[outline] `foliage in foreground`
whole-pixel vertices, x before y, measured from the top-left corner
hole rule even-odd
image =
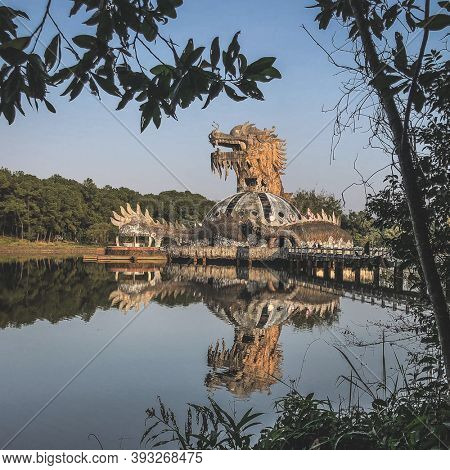
[[[450,263],[448,263],[448,243],[450,232],[448,201],[450,175],[449,171],[450,157],[448,146],[450,139],[450,96],[444,99],[439,92],[445,86],[450,90],[450,62],[444,60],[440,53],[435,52],[426,57],[425,68],[424,89],[428,105],[432,110],[426,122],[420,121],[415,130],[417,145],[414,163],[417,174],[417,183],[423,193],[431,244],[441,279],[448,279],[450,275]],[[393,173],[385,178],[386,186],[377,193],[369,198],[367,208],[377,229],[383,231],[395,227],[397,232],[387,243],[397,258],[402,259],[405,267],[421,271],[413,230],[403,183],[397,174]],[[423,282],[421,288],[425,290]]]
[[[51,113],[57,111],[47,98],[50,89],[64,84],[63,96],[68,95],[72,102],[84,89],[99,98],[101,91],[119,98],[117,110],[121,110],[134,100],[141,105],[141,132],[152,122],[159,129],[162,114],[177,119],[177,110],[186,108],[197,99],[204,102],[203,109],[222,92],[235,101],[242,101],[248,97],[259,100],[265,99],[258,85],[282,77],[273,65],[276,59],[272,57],[263,57],[251,63],[241,50],[238,31],[227,47],[222,50],[217,36],[208,47],[195,45],[192,38],[188,40],[184,48],[180,47],[169,37],[164,35],[164,26],[178,17],[178,10],[184,0],[158,0],[154,3],[147,0],[68,0],[63,7],[71,7],[69,15],[76,30],[81,34],[71,37],[65,24],[58,24],[55,18],[55,2],[48,0],[42,18],[29,17],[27,12],[15,9],[3,2],[0,8],[0,113],[12,124],[18,111],[25,114],[21,104],[24,98],[38,109],[39,104],[44,104]],[[54,38],[43,39],[53,29]],[[39,24],[34,30],[30,29],[33,22]]]
[[[335,412],[329,403],[315,399],[310,395],[305,397],[293,392],[279,402],[280,416],[273,428],[263,431],[262,435],[255,447],[261,449],[446,449],[450,443],[450,431],[441,418],[450,419],[450,409],[448,401],[440,394],[429,401],[423,397],[407,394],[387,400],[375,400],[370,412],[356,407],[346,410],[340,409]]]
[[[408,330],[422,337],[423,351],[410,354],[412,368],[408,371],[399,363],[399,376],[390,388],[385,381],[374,386],[363,382],[357,371],[346,356],[342,353],[352,369],[352,376],[341,378],[350,383],[350,390],[367,392],[372,397],[372,406],[368,409],[350,403],[346,407],[341,404],[336,410],[330,401],[319,400],[311,394],[303,396],[294,390],[274,404],[279,418],[272,427],[265,428],[258,434],[254,434],[252,428],[259,425],[258,419],[262,415],[250,409],[239,418],[220,407],[213,399],[209,399],[209,406],[189,405],[185,425],[180,427],[173,412],[160,401],[159,410],[151,409],[147,410],[149,425],[141,440],[145,446],[176,446],[183,449],[429,449],[448,449],[450,445],[450,404],[447,383],[443,374],[443,365],[438,343],[437,334],[431,314],[420,312]]]
[[[148,415],[152,422],[142,438],[143,443],[155,447],[172,443],[183,449],[371,449],[447,449],[450,444],[450,408],[447,395],[442,389],[439,393],[423,390],[419,393],[407,393],[396,395],[387,400],[375,399],[369,412],[357,407],[334,410],[330,402],[319,400],[311,394],[305,397],[294,391],[275,403],[279,416],[273,427],[263,429],[258,437],[251,432],[251,428],[260,424],[257,419],[262,413],[254,413],[251,408],[240,418],[233,417],[218,405],[214,400],[210,399],[210,406],[189,405],[187,424],[183,427],[179,426],[173,413],[161,403],[159,413],[154,410],[148,410]],[[193,430],[193,419],[197,424],[199,429]]]

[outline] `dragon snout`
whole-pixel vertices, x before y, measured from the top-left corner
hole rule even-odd
[[[213,130],[209,135],[208,137],[210,142],[213,146],[217,145],[220,132],[216,130]]]

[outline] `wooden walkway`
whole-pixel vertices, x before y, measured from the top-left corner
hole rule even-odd
[[[269,265],[280,265],[292,273],[296,273],[312,277],[318,269],[323,270],[323,279],[328,280],[332,279],[342,283],[348,275],[348,269],[352,271],[352,283],[361,284],[365,275],[370,271],[371,282],[377,289],[380,285],[380,275],[381,269],[393,269],[393,286],[396,291],[402,291],[404,282],[403,275],[402,263],[394,259],[387,249],[372,249],[367,252],[361,247],[341,248],[306,247],[278,248],[236,246],[222,247],[175,246],[167,248],[169,260],[203,265],[220,263],[235,264],[239,266],[252,266],[252,264]]]
[[[239,259],[246,260],[288,260],[305,259],[335,261],[362,261],[366,263],[374,263],[379,262],[381,258],[388,263],[394,261],[389,251],[385,249],[371,249],[367,254],[362,247],[346,248],[278,248],[235,246],[224,247],[220,246],[173,246],[166,249],[168,254],[171,258],[198,259],[196,260],[209,259],[225,259],[234,260]]]
[[[371,249],[366,253],[363,248],[359,247],[345,248],[307,248],[295,247],[293,248],[281,248],[281,256],[286,259],[310,259],[324,261],[359,261],[365,264],[373,264],[378,263],[382,259],[386,264],[394,261],[390,251],[386,249],[377,248]]]

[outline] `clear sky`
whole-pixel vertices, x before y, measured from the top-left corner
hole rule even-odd
[[[50,96],[57,109],[57,114],[52,114],[43,109],[37,113],[28,107],[26,117],[19,115],[11,127],[2,117],[0,121],[0,166],[46,177],[55,173],[81,181],[90,176],[98,185],[126,186],[145,193],[157,193],[168,189],[186,190],[201,193],[213,199],[220,199],[236,190],[234,174],[225,183],[210,172],[209,156],[212,149],[207,138],[214,120],[224,132],[247,120],[262,128],[275,126],[280,137],[287,140],[288,167],[284,180],[285,189],[290,192],[299,189],[323,189],[338,196],[345,187],[359,179],[352,166],[358,154],[358,169],[366,175],[386,164],[388,159],[379,151],[365,149],[368,135],[359,132],[347,134],[338,147],[335,160],[330,163],[330,149],[333,126],[333,113],[324,113],[322,109],[332,107],[341,95],[339,88],[341,78],[322,52],[300,27],[303,23],[326,45],[330,43],[331,31],[319,32],[314,19],[316,11],[304,8],[310,1],[286,0],[279,2],[264,0],[185,0],[185,4],[178,9],[179,17],[168,28],[173,39],[183,45],[192,36],[198,44],[208,45],[217,34],[221,37],[223,46],[228,44],[235,32],[241,30],[240,45],[250,61],[265,56],[277,56],[276,65],[284,77],[261,86],[267,100],[262,102],[251,100],[235,103],[225,97],[219,97],[204,111],[200,102],[179,113],[179,121],[164,119],[158,131],[151,124],[142,135],[139,131],[139,113],[135,105],[118,112],[114,111],[117,100],[105,95],[100,102],[85,91],[74,102],[68,103],[67,97]],[[54,0],[53,12],[71,37],[82,32],[77,19],[66,19],[71,2],[64,0]],[[9,0],[7,4],[34,14],[32,25],[39,19],[46,2],[42,0]],[[364,192],[354,187],[346,195],[347,209],[361,209],[364,204]],[[54,32],[50,28],[42,39],[47,45]],[[155,154],[165,165],[155,159]]]

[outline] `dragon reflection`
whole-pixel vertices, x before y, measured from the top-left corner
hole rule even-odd
[[[281,369],[282,353],[279,342],[283,325],[290,324],[297,328],[309,328],[322,323],[329,324],[336,320],[339,310],[339,295],[320,290],[314,285],[295,280],[283,272],[258,268],[240,269],[233,266],[218,266],[168,265],[164,267],[109,268],[116,271],[117,288],[110,295],[111,304],[125,312],[147,306],[153,301],[164,304],[203,302],[212,313],[225,322],[234,326],[234,341],[231,347],[226,346],[224,339],[219,339],[209,346],[207,354],[207,364],[210,369],[205,379],[205,384],[210,390],[224,387],[237,397],[246,397],[255,391],[268,392],[273,384],[282,377]]]

